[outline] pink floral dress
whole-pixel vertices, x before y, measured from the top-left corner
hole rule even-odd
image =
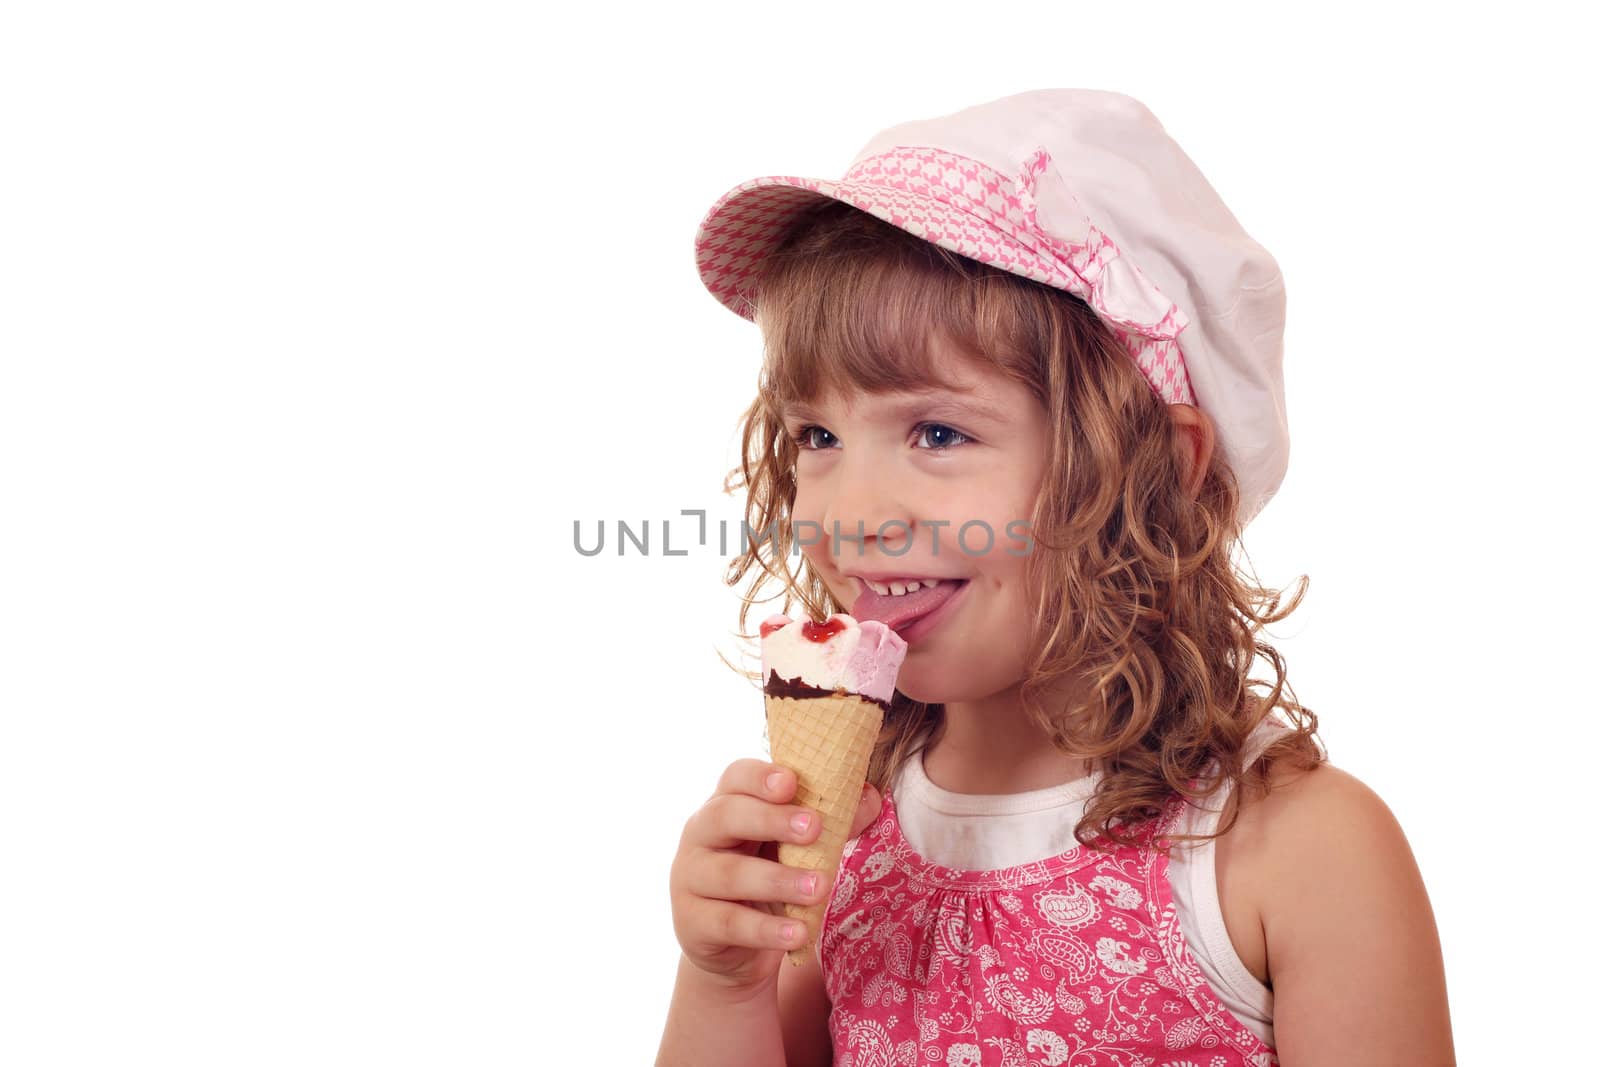
[[[958,870],[930,863],[917,854],[900,832],[891,790],[885,790],[881,815],[848,846],[824,918],[818,948],[832,1009],[829,1020],[836,1067],[1025,1067],[1276,1067],[1276,1052],[1236,1018],[1212,993],[1179,928],[1167,875],[1168,859],[1146,844],[1156,835],[1171,832],[1183,810],[1183,798],[1175,795],[1161,815],[1137,830],[1139,845],[1107,853],[1080,846],[1039,862],[990,871]]]

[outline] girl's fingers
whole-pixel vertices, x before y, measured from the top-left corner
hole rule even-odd
[[[821,873],[784,865],[769,859],[727,851],[707,851],[697,855],[685,867],[681,888],[696,897],[736,902],[813,904],[826,899],[830,879]]]
[[[705,945],[714,947],[733,946],[756,948],[791,949],[802,943],[806,936],[805,924],[798,920],[762,911],[745,904],[706,899],[696,902],[691,913],[694,930],[705,938]],[[792,929],[792,936],[785,936],[785,929]]]
[[[792,799],[797,780],[794,771],[779,765],[755,759],[740,759],[729,765],[719,781],[714,794],[739,793],[764,799],[771,802],[784,802]]]
[[[717,793],[689,820],[684,832],[684,843],[692,846],[713,849],[743,849],[747,844],[770,841],[808,843],[816,840],[820,833],[820,820],[817,811],[799,805],[775,803],[738,793]]]
[[[858,837],[870,825],[876,820],[882,809],[882,795],[869,783],[865,787],[860,801],[856,810],[852,827],[846,839]]]

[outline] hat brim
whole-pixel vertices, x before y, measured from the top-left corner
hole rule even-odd
[[[777,247],[798,215],[822,200],[845,202],[917,237],[977,261],[1056,287],[1083,294],[1083,280],[1063,270],[1055,256],[1032,246],[1037,243],[992,213],[976,214],[932,197],[888,188],[881,185],[786,176],[764,176],[740,184],[720,198],[702,219],[695,236],[696,265],[704,285],[722,304],[747,319],[754,319],[757,280],[765,260]]]

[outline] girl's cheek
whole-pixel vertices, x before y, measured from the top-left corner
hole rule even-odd
[[[795,498],[792,508],[792,517],[797,521],[801,519],[809,519],[815,521],[816,517],[813,513],[816,509],[812,499],[814,494],[808,491],[804,482],[797,478],[797,489]]]

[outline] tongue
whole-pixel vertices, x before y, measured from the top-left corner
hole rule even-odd
[[[898,630],[939,607],[959,590],[965,581],[944,580],[937,585],[897,596],[876,594],[870,587],[864,587],[851,606],[849,614],[858,621],[879,621],[893,630]]]

